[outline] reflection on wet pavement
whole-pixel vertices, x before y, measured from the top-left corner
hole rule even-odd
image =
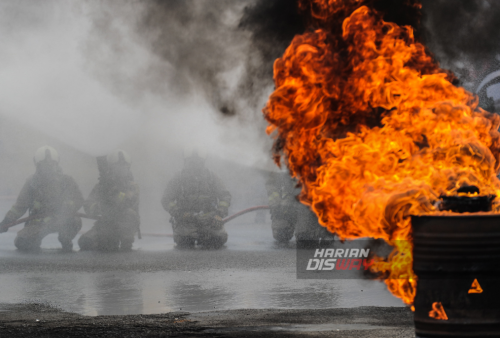
[[[38,301],[47,302],[68,311],[88,315],[149,314],[179,310],[192,312],[227,309],[260,308],[291,308],[296,309],[371,306],[401,306],[400,302],[388,294],[383,285],[379,283],[372,283],[370,287],[360,285],[358,281],[343,280],[333,281],[329,280],[319,281],[295,280],[293,274],[278,273],[270,271],[232,271],[231,275],[221,274],[209,276],[205,273],[171,272],[141,273],[132,272],[66,273],[49,273],[45,274],[23,273],[19,274],[15,273],[2,274],[0,296],[1,302],[14,303],[29,301]],[[280,286],[269,287],[269,281],[273,281]],[[364,288],[362,293],[359,288]]]
[[[326,285],[322,283],[317,284],[311,283],[305,289],[301,288],[285,288],[279,287],[271,289],[268,295],[269,299],[275,303],[276,307],[283,308],[333,308],[337,306],[339,295],[338,289],[331,285]]]
[[[230,233],[230,241],[224,250],[217,252],[199,250],[184,252],[175,249],[171,238],[157,238],[147,237],[133,245],[137,251],[124,256],[108,255],[95,255],[87,253],[59,254],[57,238],[51,235],[43,243],[44,250],[38,255],[23,255],[14,250],[12,241],[16,233],[8,233],[0,237],[0,300],[4,303],[14,303],[39,301],[57,306],[67,311],[91,315],[149,314],[180,310],[192,312],[213,310],[277,308],[286,309],[297,309],[372,306],[402,306],[401,302],[386,291],[385,285],[379,282],[355,280],[300,280],[296,278],[294,244],[284,248],[276,246],[266,229],[245,228]]]
[[[200,284],[185,283],[184,281],[176,281],[174,284],[167,288],[166,297],[166,302],[172,306],[179,304],[183,306],[182,310],[192,311],[196,309],[195,311],[208,311],[217,308],[223,308],[225,304],[230,303],[235,297],[234,293],[217,286],[202,287]]]

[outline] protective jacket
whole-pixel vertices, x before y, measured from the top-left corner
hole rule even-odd
[[[36,173],[27,180],[22,189],[14,205],[9,211],[5,217],[3,223],[7,224],[15,221],[21,217],[27,210],[31,216],[41,215],[41,219],[30,220],[25,225],[33,225],[40,222],[44,217],[54,217],[61,222],[72,217],[80,209],[83,204],[84,200],[81,192],[73,178],[67,175],[61,173],[47,179]]]
[[[266,182],[266,188],[268,195],[268,201],[271,208],[271,215],[273,219],[283,218],[286,219],[293,224],[296,222],[298,203],[297,196],[301,191],[296,186],[296,182],[286,173],[271,173]]]
[[[112,221],[118,218],[128,210],[133,212],[139,215],[139,186],[132,180],[127,180],[127,181],[119,183],[111,181],[107,182],[101,181],[94,187],[84,204],[84,209],[87,214],[93,216],[100,216],[103,221]]]
[[[222,217],[228,216],[227,215],[231,200],[231,195],[219,177],[207,169],[205,167],[201,172],[196,174],[191,172],[183,171],[175,175],[173,179],[169,182],[162,198],[162,206],[175,218],[186,213],[207,213],[215,211]]]
[[[84,207],[85,212],[90,215],[99,217],[99,219],[91,229],[80,237],[78,241],[81,250],[90,250],[115,251],[119,249],[127,251],[132,249],[132,245],[134,241],[135,235],[139,230],[140,223],[139,210],[139,188],[132,178],[119,182],[109,178],[103,179],[101,177],[100,181],[93,189],[85,202]]]

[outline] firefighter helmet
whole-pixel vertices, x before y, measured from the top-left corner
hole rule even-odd
[[[34,161],[35,165],[47,159],[49,159],[53,160],[58,163],[59,163],[59,155],[57,151],[53,148],[49,146],[41,146],[35,153],[34,157]]]
[[[204,160],[206,160],[207,156],[207,152],[202,149],[198,148],[188,148],[186,147],[183,151],[184,159],[192,157],[198,157]]]
[[[120,149],[118,149],[107,155],[107,160],[108,164],[115,164],[121,162],[122,162],[126,164],[131,165],[131,158],[128,153]]]

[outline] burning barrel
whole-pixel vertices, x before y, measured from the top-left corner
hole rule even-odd
[[[414,257],[413,268],[418,278],[416,297],[414,301],[415,311],[414,317],[417,337],[500,337],[500,214],[474,213],[475,212],[491,210],[491,202],[495,196],[476,196],[472,197],[460,196],[446,197],[441,202],[441,209],[470,213],[461,215],[434,215],[412,216],[412,221],[414,244]]]

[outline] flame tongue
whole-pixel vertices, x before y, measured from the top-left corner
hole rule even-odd
[[[324,21],[350,13],[343,21],[342,29],[320,29],[295,37],[281,59],[276,60],[274,68],[276,89],[263,111],[269,123],[268,134],[277,131],[276,161],[282,150],[292,173],[302,182],[301,201],[311,206],[324,226],[344,238],[372,237],[384,239],[396,247],[387,261],[377,260],[373,269],[391,276],[386,282],[391,292],[409,304],[413,301],[416,279],[412,270],[412,253],[410,215],[435,211],[434,202],[439,195],[455,193],[462,185],[475,185],[485,194],[500,194],[500,183],[495,175],[500,154],[499,132],[500,118],[477,108],[477,100],[473,95],[451,83],[453,77],[439,69],[420,43],[415,42],[412,29],[383,21],[377,12],[365,6],[356,8],[357,1],[311,0],[314,17]]]

